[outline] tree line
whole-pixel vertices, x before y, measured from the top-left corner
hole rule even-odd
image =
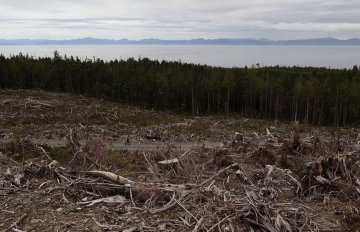
[[[38,89],[71,93],[97,97],[150,108],[188,112],[194,114],[239,114],[245,117],[285,120],[297,120],[305,123],[340,126],[358,124],[360,120],[360,71],[356,65],[351,69],[338,69],[307,67],[261,67],[257,66],[240,68],[225,68],[202,65],[189,64],[176,61],[159,61],[146,58],[105,61],[98,59],[80,59],[76,57],[60,56],[56,50],[53,57],[45,57],[35,58],[31,56],[21,54],[9,57],[0,55],[0,88],[23,89]]]

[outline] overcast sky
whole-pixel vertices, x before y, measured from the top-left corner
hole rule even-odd
[[[220,0],[55,0],[0,0],[0,38],[12,39],[19,38],[31,38],[64,39],[90,37],[117,39],[123,38],[134,39],[152,38],[171,39],[215,38],[257,38],[280,39],[293,39],[327,37],[333,37],[342,39],[360,37],[360,0]]]

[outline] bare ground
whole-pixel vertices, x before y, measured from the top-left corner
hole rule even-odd
[[[199,117],[147,110],[91,98],[38,91],[21,91],[1,90],[0,98],[0,231],[252,231],[360,231],[360,128],[323,128],[233,117]],[[101,171],[115,175],[115,179],[108,176],[90,171]]]

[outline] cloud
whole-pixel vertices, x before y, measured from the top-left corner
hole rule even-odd
[[[60,1],[50,0],[0,0],[0,33],[2,38],[44,38],[57,39],[78,38],[87,36],[117,39],[121,38],[138,39],[153,37],[168,39],[175,39],[237,37],[242,38],[246,37],[278,39],[285,39],[319,37],[328,37],[347,38],[360,36],[360,2],[356,0],[254,0],[250,1],[236,0],[219,1],[215,0],[174,0],[170,1],[160,0],[75,0],[64,0]]]

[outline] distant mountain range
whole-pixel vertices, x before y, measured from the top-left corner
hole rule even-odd
[[[93,38],[87,37],[87,38],[64,40],[29,39],[14,39],[12,40],[0,39],[0,45],[275,45],[298,46],[304,45],[313,46],[337,46],[342,45],[355,46],[360,45],[360,38],[354,38],[345,40],[341,40],[333,38],[302,39],[296,40],[279,40],[257,39],[234,39],[230,38],[212,39],[203,39],[203,38],[187,40],[170,40],[152,39],[134,40],[122,39],[118,40]]]

